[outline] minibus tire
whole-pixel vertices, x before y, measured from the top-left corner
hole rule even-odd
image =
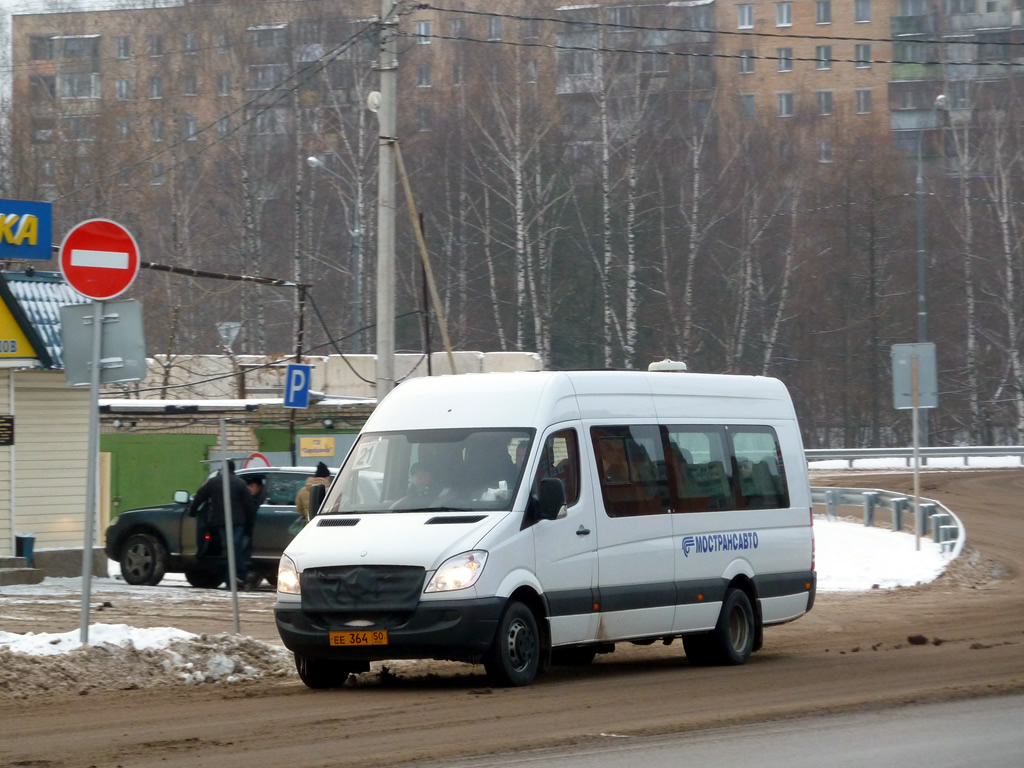
[[[492,683],[504,687],[516,687],[528,685],[534,680],[540,667],[541,651],[541,639],[536,619],[532,611],[522,602],[512,601],[508,605],[501,618],[494,640],[484,659],[485,670]]]
[[[740,589],[733,588],[727,591],[716,628],[709,635],[716,663],[724,665],[740,665],[746,663],[752,651],[755,633],[755,624],[752,606],[746,593]]]
[[[330,660],[310,658],[297,653],[294,655],[296,669],[302,682],[311,689],[329,689],[342,687],[349,677],[350,671],[349,667],[345,664]]]

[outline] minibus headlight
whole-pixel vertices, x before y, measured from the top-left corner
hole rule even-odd
[[[465,589],[474,585],[479,578],[487,558],[487,552],[478,550],[463,553],[448,559],[437,569],[427,585],[425,592],[444,592]]]
[[[300,584],[297,570],[293,561],[287,555],[282,555],[279,565],[277,584],[277,590],[282,593],[296,595],[300,595]]]

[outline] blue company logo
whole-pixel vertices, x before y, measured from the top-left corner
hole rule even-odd
[[[688,557],[692,549],[697,554],[703,554],[724,551],[738,551],[758,548],[758,532],[737,532],[725,534],[707,534],[692,536],[684,536],[682,540],[682,548],[684,556]]]

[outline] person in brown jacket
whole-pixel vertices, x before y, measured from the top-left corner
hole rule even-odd
[[[298,492],[295,502],[298,513],[306,518],[307,522],[310,518],[309,509],[310,490],[313,485],[318,485],[328,486],[331,480],[329,468],[323,462],[319,462],[313,477],[307,478],[305,485]]]

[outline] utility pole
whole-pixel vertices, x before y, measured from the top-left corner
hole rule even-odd
[[[379,402],[395,385],[395,314],[394,309],[395,235],[395,167],[397,107],[397,78],[398,74],[397,45],[398,21],[397,6],[394,0],[381,0],[381,44],[378,68],[380,73],[379,136],[378,218],[376,340],[376,395]]]

